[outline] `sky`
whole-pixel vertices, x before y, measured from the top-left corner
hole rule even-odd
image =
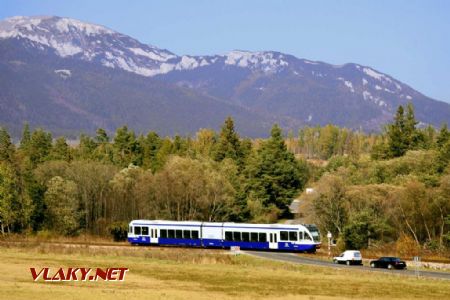
[[[0,19],[14,16],[53,15],[73,18],[106,26],[148,44],[167,49],[179,55],[188,54],[194,55],[223,54],[234,49],[255,51],[272,50],[290,54],[302,58],[336,64],[352,62],[370,66],[399,80],[430,97],[450,103],[450,0],[376,0],[333,0],[286,1],[280,0],[208,0],[177,0],[144,1],[136,0],[119,1],[113,0],[41,0],[0,0]]]

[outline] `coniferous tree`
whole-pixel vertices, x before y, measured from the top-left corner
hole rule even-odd
[[[109,142],[109,136],[108,136],[106,131],[102,128],[98,128],[96,131],[96,135],[95,139],[96,143],[100,144],[104,144]]]
[[[247,183],[247,192],[251,197],[261,202],[264,207],[276,206],[283,213],[288,213],[288,206],[291,202],[293,198],[304,185],[307,178],[306,166],[297,162],[293,154],[287,150],[282,134],[282,130],[278,125],[274,125],[271,131],[271,137],[262,144],[255,157],[250,160],[246,172],[248,178]]]
[[[438,149],[442,148],[446,143],[446,142],[450,140],[450,132],[448,129],[447,123],[444,123],[441,128],[438,135],[436,140],[436,144]]]
[[[403,106],[399,106],[396,115],[394,119],[394,123],[388,126],[388,133],[387,131],[388,139],[388,151],[389,157],[398,157],[404,155],[408,149],[408,142],[409,138],[407,135],[404,112]],[[411,120],[409,120],[408,125],[410,125]]]
[[[31,140],[31,135],[30,128],[28,123],[25,123],[24,126],[22,133],[22,137],[20,143],[20,149],[26,151],[29,147]]]
[[[226,158],[232,159],[240,165],[243,159],[243,155],[242,151],[241,144],[238,134],[235,132],[234,123],[233,119],[229,116],[225,121],[222,127],[216,149],[214,157],[216,161],[221,161]]]
[[[29,148],[29,154],[31,162],[35,165],[44,161],[49,158],[50,151],[52,147],[52,138],[51,133],[45,131],[41,129],[37,129],[32,133]]]
[[[5,161],[11,163],[13,162],[14,158],[15,148],[11,141],[11,138],[8,132],[5,128],[1,127],[0,128],[0,161]]]
[[[69,161],[71,160],[71,156],[70,149],[64,137],[59,137],[61,138],[56,139],[55,143],[52,148],[51,153],[51,159],[56,160],[60,160]]]

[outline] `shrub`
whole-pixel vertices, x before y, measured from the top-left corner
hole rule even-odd
[[[416,256],[419,254],[419,250],[420,250],[416,242],[409,235],[403,234],[399,237],[399,238],[396,243],[396,249],[397,255],[405,257],[405,256],[409,257]]]
[[[128,224],[124,222],[114,222],[116,223],[112,223],[109,227],[109,231],[113,238],[116,242],[122,241],[126,241],[127,237],[128,229]]]

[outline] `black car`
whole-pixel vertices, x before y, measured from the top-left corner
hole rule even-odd
[[[374,260],[370,262],[370,266],[371,268],[375,268],[402,269],[406,269],[407,267],[405,262],[396,257],[381,257],[380,259]]]

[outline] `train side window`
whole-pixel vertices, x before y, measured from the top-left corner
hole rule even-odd
[[[176,230],[175,233],[175,237],[178,239],[182,239],[183,238],[182,231],[183,230]]]
[[[158,238],[158,233],[157,229],[154,229],[154,238]]]
[[[311,239],[307,232],[304,232],[304,240],[311,240]]]
[[[233,240],[236,241],[241,241],[241,233],[239,232],[233,232]]]
[[[143,226],[142,229],[142,235],[147,236],[149,235],[149,228],[145,226]]]
[[[175,230],[168,230],[168,238],[175,238]]]
[[[227,231],[226,233],[225,231],[225,240],[228,241],[233,241],[233,239],[232,232]]]
[[[161,229],[160,232],[160,237],[163,238],[167,238],[168,236],[167,230],[165,229]]]
[[[273,243],[273,234],[270,234],[270,243]]]
[[[266,233],[259,233],[259,242],[265,242],[267,241],[267,237]]]
[[[250,235],[250,241],[253,242],[258,242],[258,233],[254,232],[253,231]]]
[[[280,240],[287,241],[289,240],[288,236],[288,232],[286,231],[281,231],[280,234]]]
[[[299,231],[299,240],[303,240],[303,231]]]
[[[289,240],[292,241],[298,241],[297,236],[297,232],[293,231],[290,231],[289,234]]]
[[[274,233],[274,242],[277,243],[277,233]]]
[[[249,242],[250,238],[249,236],[250,236],[249,232],[242,232],[242,241],[247,242]]]
[[[134,234],[136,235],[140,235],[141,233],[141,227],[139,226],[135,226],[134,229]]]
[[[188,230],[183,230],[183,238],[186,239],[191,239],[191,232]]]
[[[198,239],[199,237],[199,231],[195,231],[197,230],[191,232],[192,238],[193,239]]]

